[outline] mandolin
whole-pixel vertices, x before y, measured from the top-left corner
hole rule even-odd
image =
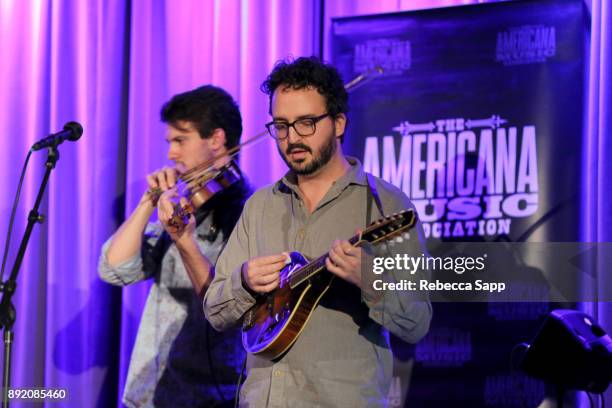
[[[272,360],[278,358],[290,348],[299,336],[317,305],[332,283],[334,275],[327,271],[325,265],[327,253],[309,263],[304,256],[297,252],[290,252],[290,262],[280,272],[280,282],[278,287],[273,291],[257,298],[254,306],[245,313],[242,328],[242,341],[246,351]],[[350,238],[349,243],[354,246],[359,246],[367,242],[374,244],[396,238],[400,241],[406,238],[407,231],[415,225],[417,219],[412,209],[397,213],[374,222],[362,232]]]

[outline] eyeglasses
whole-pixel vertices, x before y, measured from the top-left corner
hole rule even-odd
[[[293,127],[293,128],[298,135],[304,137],[310,136],[314,134],[316,130],[316,123],[317,123],[331,114],[326,113],[317,117],[299,119],[291,123],[283,122],[277,122],[273,121],[265,125],[270,135],[279,141],[287,138],[289,133],[289,128]]]

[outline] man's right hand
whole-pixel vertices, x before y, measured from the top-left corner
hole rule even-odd
[[[136,208],[124,222],[113,236],[108,250],[107,257],[108,261],[111,266],[116,266],[136,255],[141,249],[143,232],[145,231],[148,222],[156,207],[156,202],[159,197],[157,194],[151,194],[150,190],[158,188],[164,192],[175,186],[178,174],[175,168],[165,167],[150,174],[146,177],[149,191],[145,192]]]
[[[271,292],[279,286],[280,271],[286,264],[288,257],[286,252],[281,254],[254,258],[242,264],[242,277],[243,283],[253,292],[260,294]]]
[[[146,178],[148,186],[148,191],[142,196],[141,203],[149,202],[155,208],[156,202],[152,198],[155,196],[150,193],[150,190],[159,189],[164,192],[174,187],[178,176],[178,172],[175,168],[165,167],[149,174]]]

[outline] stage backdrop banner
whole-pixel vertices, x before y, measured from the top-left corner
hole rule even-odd
[[[373,79],[351,93],[348,130],[344,142],[345,151],[361,159],[367,171],[401,188],[414,204],[424,228],[429,250],[435,254],[439,242],[474,241],[483,242],[580,241],[580,196],[584,190],[581,171],[586,153],[583,136],[586,29],[588,19],[582,1],[565,0],[508,2],[339,19],[332,23],[332,60],[347,81],[363,73]],[[411,353],[405,344],[397,347],[406,364],[414,354],[414,367],[406,406],[434,406],[452,401],[455,406],[534,406],[547,394],[543,383],[519,374],[509,366],[513,345],[531,339],[551,306],[547,303],[434,304],[434,322],[428,335]],[[390,396],[390,406],[402,406],[410,376],[397,370]],[[519,259],[516,267],[550,274],[546,259]]]

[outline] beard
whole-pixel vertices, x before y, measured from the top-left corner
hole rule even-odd
[[[317,172],[329,162],[336,152],[337,148],[335,133],[332,136],[328,138],[324,144],[318,149],[316,153],[313,153],[311,148],[301,143],[288,144],[288,145],[284,153],[277,144],[277,148],[283,160],[286,164],[295,174],[305,176],[311,175]],[[289,157],[292,151],[297,149],[306,151],[311,154],[310,161],[308,157],[294,161],[292,161]]]

